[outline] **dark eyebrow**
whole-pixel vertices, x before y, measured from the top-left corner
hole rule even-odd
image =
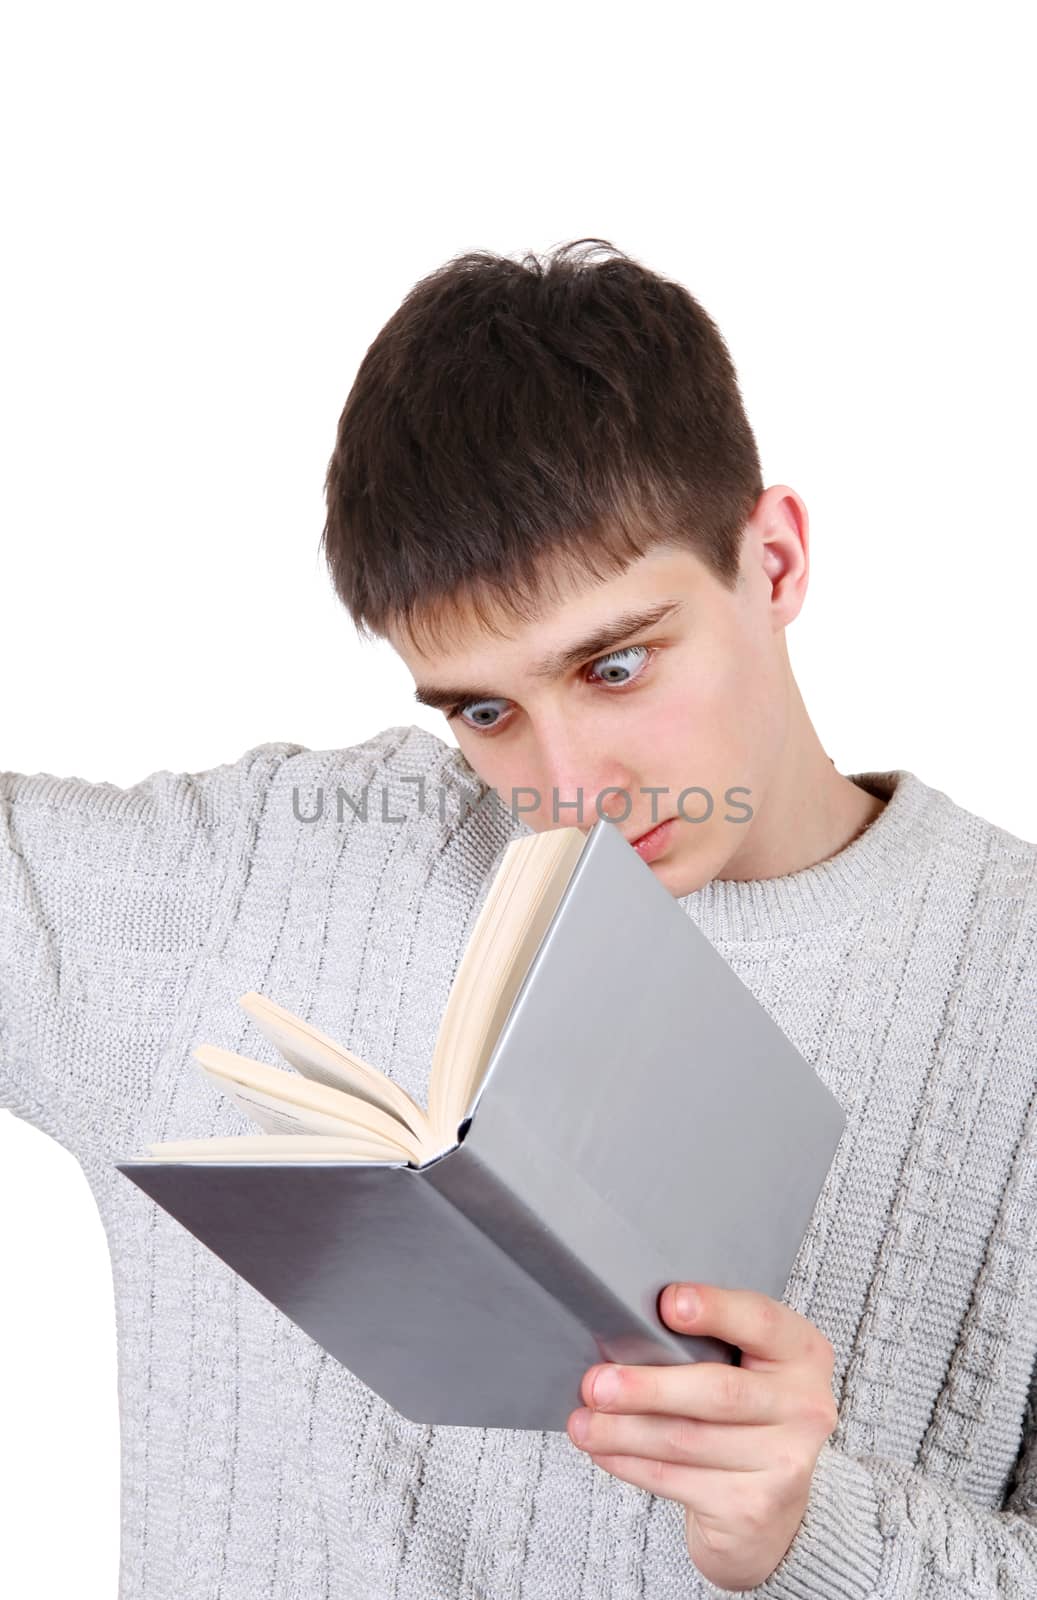
[[[590,635],[570,644],[542,659],[531,668],[531,676],[538,679],[554,679],[585,660],[608,652],[621,641],[652,626],[681,608],[684,603],[679,599],[661,601],[646,609],[623,613],[598,626]],[[452,706],[477,700],[506,697],[489,688],[477,686],[459,687],[418,684],[414,692],[415,701],[434,709],[447,710]]]

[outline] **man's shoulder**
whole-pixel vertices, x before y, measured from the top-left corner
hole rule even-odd
[[[394,868],[402,860],[449,858],[449,864],[477,884],[492,871],[518,826],[456,748],[418,725],[392,725],[348,746],[314,750],[300,743],[272,741],[254,745],[226,762],[192,771],[160,769],[127,786],[50,773],[0,772],[0,884],[15,884],[6,897],[29,898],[28,880],[48,870],[104,882],[129,876],[164,883],[167,895],[187,876],[219,876],[229,859],[252,857],[261,846],[276,860],[294,859],[306,833],[308,858],[327,858],[348,831],[353,861],[384,859]]]
[[[232,796],[254,775],[259,782],[303,746],[269,743],[253,747],[233,759],[201,770],[156,769],[128,784],[42,770],[30,773],[7,770],[0,772],[0,803],[15,813],[102,820],[145,822],[171,809],[179,816],[207,822],[218,818],[220,796]],[[198,802],[193,808],[183,802],[190,796]]]
[[[482,792],[484,787],[459,750],[426,728],[413,724],[390,726],[348,746],[317,749],[279,744],[260,745],[242,756],[241,761],[257,760],[266,761],[270,778],[313,781],[332,780],[345,772],[354,777],[367,773],[373,776],[384,772],[398,782],[439,778],[473,792]]]
[[[995,917],[1006,924],[1013,922],[1031,934],[1037,923],[1037,842],[1026,838],[955,799],[945,792],[928,786],[934,799],[934,864],[943,877],[971,887],[974,912],[984,917]]]
[[[214,825],[239,813],[241,802],[249,793],[259,796],[274,785],[312,786],[376,779],[382,772],[398,781],[439,779],[445,786],[477,797],[483,787],[457,749],[418,725],[393,725],[348,746],[315,750],[294,741],[268,741],[251,746],[229,760],[196,770],[160,768],[127,785],[41,770],[34,773],[0,771],[0,805],[22,814],[117,822],[175,821],[187,827]]]
[[[321,749],[264,746],[248,754],[264,760],[262,780],[269,789],[268,805],[279,816],[290,814],[296,823],[331,817],[341,823],[352,818],[402,824],[421,817],[453,831],[475,808],[497,815],[501,809],[492,792],[475,773],[458,749],[419,725],[394,725],[350,746]]]
[[[170,902],[221,882],[234,860],[266,858],[283,870],[301,854],[331,872],[333,858],[347,831],[352,862],[387,863],[434,861],[443,853],[477,884],[492,870],[507,840],[506,813],[481,805],[487,792],[458,751],[425,729],[413,725],[384,728],[350,746],[318,750],[288,741],[271,741],[251,746],[227,761],[191,771],[162,768],[126,785],[49,772],[0,772],[0,914],[13,910],[16,920],[39,919],[41,895],[62,903],[88,885],[91,896],[115,906],[126,888]],[[477,821],[465,824],[474,809]]]
[[[945,826],[949,835],[963,848],[1024,862],[1037,863],[1037,841],[1023,837],[1006,826],[972,809],[946,792],[927,785],[938,798],[942,806]]]

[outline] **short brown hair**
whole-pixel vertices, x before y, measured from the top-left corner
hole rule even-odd
[[[689,548],[731,589],[736,581],[743,529],[763,488],[759,457],[727,346],[714,322],[685,288],[651,271],[604,240],[582,239],[559,246],[542,261],[532,252],[517,260],[480,250],[456,256],[417,283],[368,348],[340,417],[325,483],[327,514],[321,542],[334,587],[362,636],[385,634],[387,622],[437,642],[443,613],[466,599],[487,629],[495,631],[481,599],[526,622],[540,614],[554,574],[607,578],[659,544]]]

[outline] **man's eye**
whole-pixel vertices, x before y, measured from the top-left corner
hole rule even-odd
[[[486,709],[506,703],[502,700],[492,699],[471,702],[467,702],[450,707],[447,714],[450,719],[458,718],[468,726],[473,726],[462,714],[474,706],[476,716],[483,719],[486,715]],[[473,725],[483,730],[492,729],[496,724],[492,722],[480,721]]]
[[[589,673],[603,665],[608,673],[621,675],[593,679],[600,687],[622,689],[641,676],[650,654],[650,646],[637,644],[621,648],[596,659],[587,669]],[[450,707],[447,712],[448,719],[460,719],[466,726],[482,732],[493,732],[501,719],[492,708],[507,704],[505,699],[494,698],[462,703]],[[643,657],[641,670],[631,675],[631,668],[624,659],[636,654],[641,651]],[[465,715],[468,711],[475,720],[470,720]]]
[[[649,647],[645,645],[632,645],[612,652],[591,664],[592,668],[607,662],[610,671],[617,670],[624,674],[628,674],[630,670],[623,662],[623,658],[639,651],[647,652]],[[629,676],[618,678],[613,677],[604,681],[614,683],[617,687],[632,680]]]

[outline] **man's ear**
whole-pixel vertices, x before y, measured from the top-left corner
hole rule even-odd
[[[795,620],[803,606],[809,581],[809,521],[806,507],[800,496],[788,486],[779,484],[769,487],[758,501],[746,530],[745,554],[748,560],[756,559],[772,587],[771,605],[774,629],[783,628]]]

